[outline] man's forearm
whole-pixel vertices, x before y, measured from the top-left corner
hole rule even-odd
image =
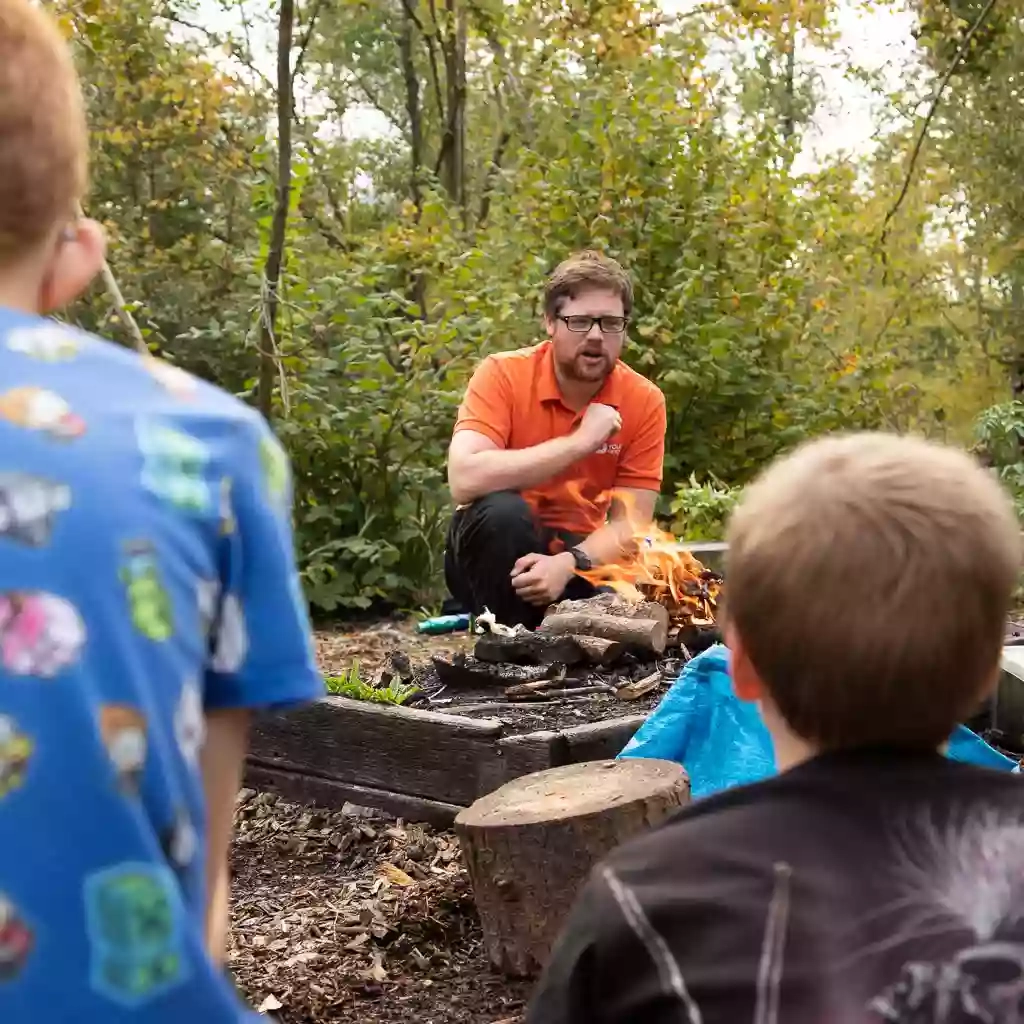
[[[614,520],[597,529],[577,546],[591,559],[595,565],[602,565],[616,563],[633,550],[633,528],[626,520]]]
[[[539,485],[557,475],[587,455],[588,450],[574,433],[522,449],[491,449],[463,456],[449,465],[449,482],[453,499],[461,505],[489,494],[504,490],[521,490]]]

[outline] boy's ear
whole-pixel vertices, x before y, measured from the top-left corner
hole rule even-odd
[[[70,304],[85,291],[101,269],[105,258],[106,246],[103,230],[97,222],[87,219],[80,219],[66,229],[56,242],[41,286],[39,300],[40,312],[44,314],[59,310]]]
[[[765,696],[764,684],[749,658],[741,637],[732,622],[726,622],[724,629],[724,638],[729,649],[730,673],[734,691],[740,700],[754,702],[762,700]]]

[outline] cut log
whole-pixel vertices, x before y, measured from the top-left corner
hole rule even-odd
[[[555,768],[513,780],[458,814],[456,824],[482,924],[486,949],[492,962],[507,975],[532,976],[541,969],[582,884],[596,863],[623,841],[664,820],[689,799],[689,782],[682,765],[648,758],[585,762]]]
[[[540,632],[558,635],[573,634],[585,634],[652,651],[659,654],[665,651],[668,630],[667,623],[658,618],[638,619],[591,612],[556,612],[546,616],[538,628]]]
[[[550,678],[557,675],[558,666],[520,666],[479,661],[475,658],[456,655],[450,661],[440,656],[434,656],[431,660],[440,681],[446,685],[461,688],[477,689],[482,688],[502,688],[507,686]]]
[[[624,645],[617,641],[598,637],[577,635],[572,637],[583,652],[589,664],[602,667],[611,665],[620,658],[624,650]]]
[[[603,593],[590,598],[561,601],[550,609],[547,614],[578,613],[591,614],[598,613],[628,618],[657,619],[664,622],[666,630],[670,622],[669,611],[665,606],[653,601],[631,601],[621,595]]]
[[[485,633],[478,638],[474,650],[475,657],[482,661],[497,663],[511,663],[529,665],[575,665],[585,661],[585,654],[575,637],[549,635],[528,631],[524,631],[511,636],[505,636],[495,633]]]

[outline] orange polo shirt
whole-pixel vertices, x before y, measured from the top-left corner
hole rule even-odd
[[[622,428],[598,451],[576,462],[556,477],[522,493],[544,525],[571,533],[588,534],[604,524],[614,487],[660,490],[662,480],[666,418],[665,398],[657,386],[619,360],[593,401],[615,407],[622,418]],[[564,403],[555,373],[551,343],[546,341],[537,346],[488,356],[474,372],[458,415],[454,431],[469,430],[485,435],[503,449],[524,449],[570,433],[581,420],[584,411],[576,412]]]

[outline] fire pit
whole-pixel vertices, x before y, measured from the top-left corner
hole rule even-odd
[[[537,632],[508,628],[484,615],[472,654],[433,658],[418,674],[401,658],[393,658],[375,682],[383,687],[396,677],[421,687],[414,704],[397,707],[329,696],[298,712],[263,716],[256,725],[246,784],[273,789],[294,800],[337,806],[349,802],[383,809],[409,819],[448,825],[462,808],[513,778],[551,767],[615,756],[643,722],[687,659],[719,639],[714,618],[722,577],[672,540],[661,536],[639,545],[635,560],[596,581],[608,591],[585,601],[567,601],[551,607]]]

